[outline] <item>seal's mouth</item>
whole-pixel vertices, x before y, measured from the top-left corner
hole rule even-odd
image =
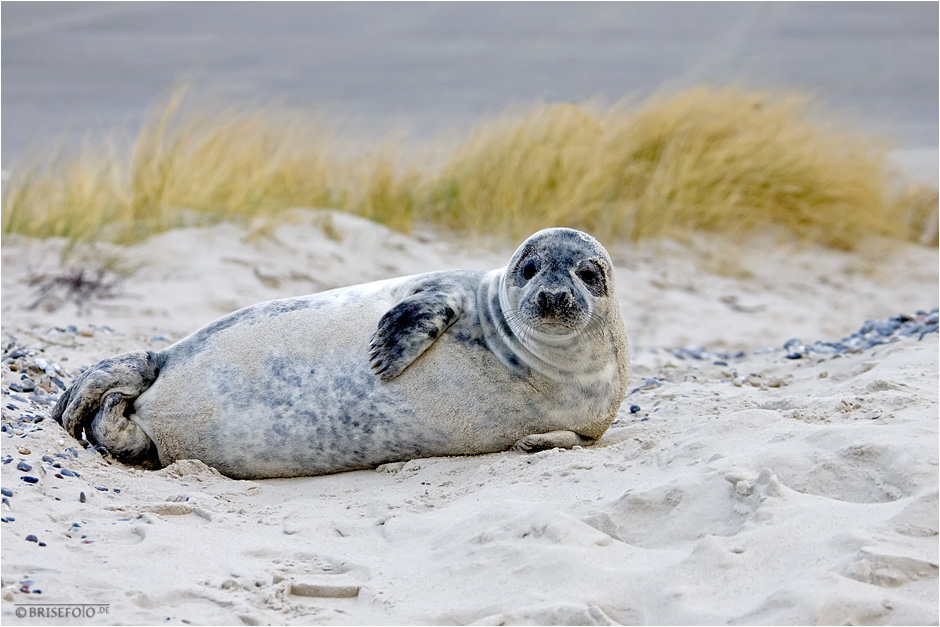
[[[541,318],[529,323],[529,327],[542,333],[553,335],[564,335],[573,333],[578,331],[581,326],[569,321],[553,319],[548,320]]]
[[[576,305],[573,297],[566,293],[557,298],[546,298],[543,293],[537,298],[532,298],[520,308],[521,319],[528,328],[536,332],[548,335],[566,335],[578,332],[584,324],[586,312]]]

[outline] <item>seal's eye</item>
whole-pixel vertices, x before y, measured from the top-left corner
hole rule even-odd
[[[596,264],[591,262],[578,269],[575,274],[593,295],[600,297],[605,295],[607,289],[606,276],[603,269]]]
[[[577,271],[577,275],[585,284],[590,285],[595,284],[600,278],[598,273],[594,270],[590,268],[584,268]]]
[[[533,260],[529,260],[525,265],[522,270],[522,274],[525,280],[531,280],[537,273],[539,268],[537,262]]]

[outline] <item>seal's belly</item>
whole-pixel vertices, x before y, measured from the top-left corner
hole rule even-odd
[[[325,298],[311,297],[278,302],[285,311],[273,316],[270,303],[253,317],[250,308],[235,321],[224,318],[166,350],[166,360],[155,383],[137,399],[134,419],[157,444],[163,464],[186,458],[197,458],[230,476],[243,478],[318,474],[373,466],[384,462],[429,456],[476,453],[505,449],[527,432],[518,412],[536,410],[532,406],[514,408],[515,419],[506,421],[507,397],[514,397],[512,386],[523,385],[495,363],[497,358],[482,345],[460,340],[447,333],[397,378],[385,382],[370,370],[368,352],[372,333],[390,303],[370,292],[351,290]],[[501,397],[498,413],[486,398],[468,398],[490,394]]]

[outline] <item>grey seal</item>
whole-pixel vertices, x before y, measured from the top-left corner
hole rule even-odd
[[[105,359],[79,376],[57,402],[52,415],[73,436],[105,449],[119,461],[154,468],[182,459],[198,459],[230,477],[252,479],[326,474],[423,457],[477,454],[515,449],[523,451],[591,444],[608,429],[622,401],[628,378],[628,342],[614,288],[613,264],[605,248],[590,235],[573,229],[553,228],[536,232],[519,247],[505,268],[489,271],[441,271],[341,288],[306,296],[263,302],[225,316],[159,352],[137,351]]]

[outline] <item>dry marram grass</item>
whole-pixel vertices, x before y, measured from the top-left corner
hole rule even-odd
[[[470,232],[504,233],[519,238],[547,225],[563,225],[589,230],[603,239],[659,237],[702,229],[738,233],[769,226],[783,227],[803,238],[849,249],[872,233],[936,244],[937,190],[920,188],[891,195],[883,148],[866,138],[828,127],[802,96],[757,94],[740,88],[702,88],[637,104],[542,105],[480,124],[442,163],[405,166],[397,143],[386,137],[361,155],[341,154],[339,142],[322,119],[282,107],[214,108],[189,104],[185,90],[177,90],[146,119],[130,150],[119,150],[120,141],[89,141],[68,157],[61,150],[46,160],[12,168],[13,175],[4,187],[3,232],[86,240],[133,241],[176,226],[250,218],[272,218],[291,207],[334,207],[407,231],[416,219]]]

